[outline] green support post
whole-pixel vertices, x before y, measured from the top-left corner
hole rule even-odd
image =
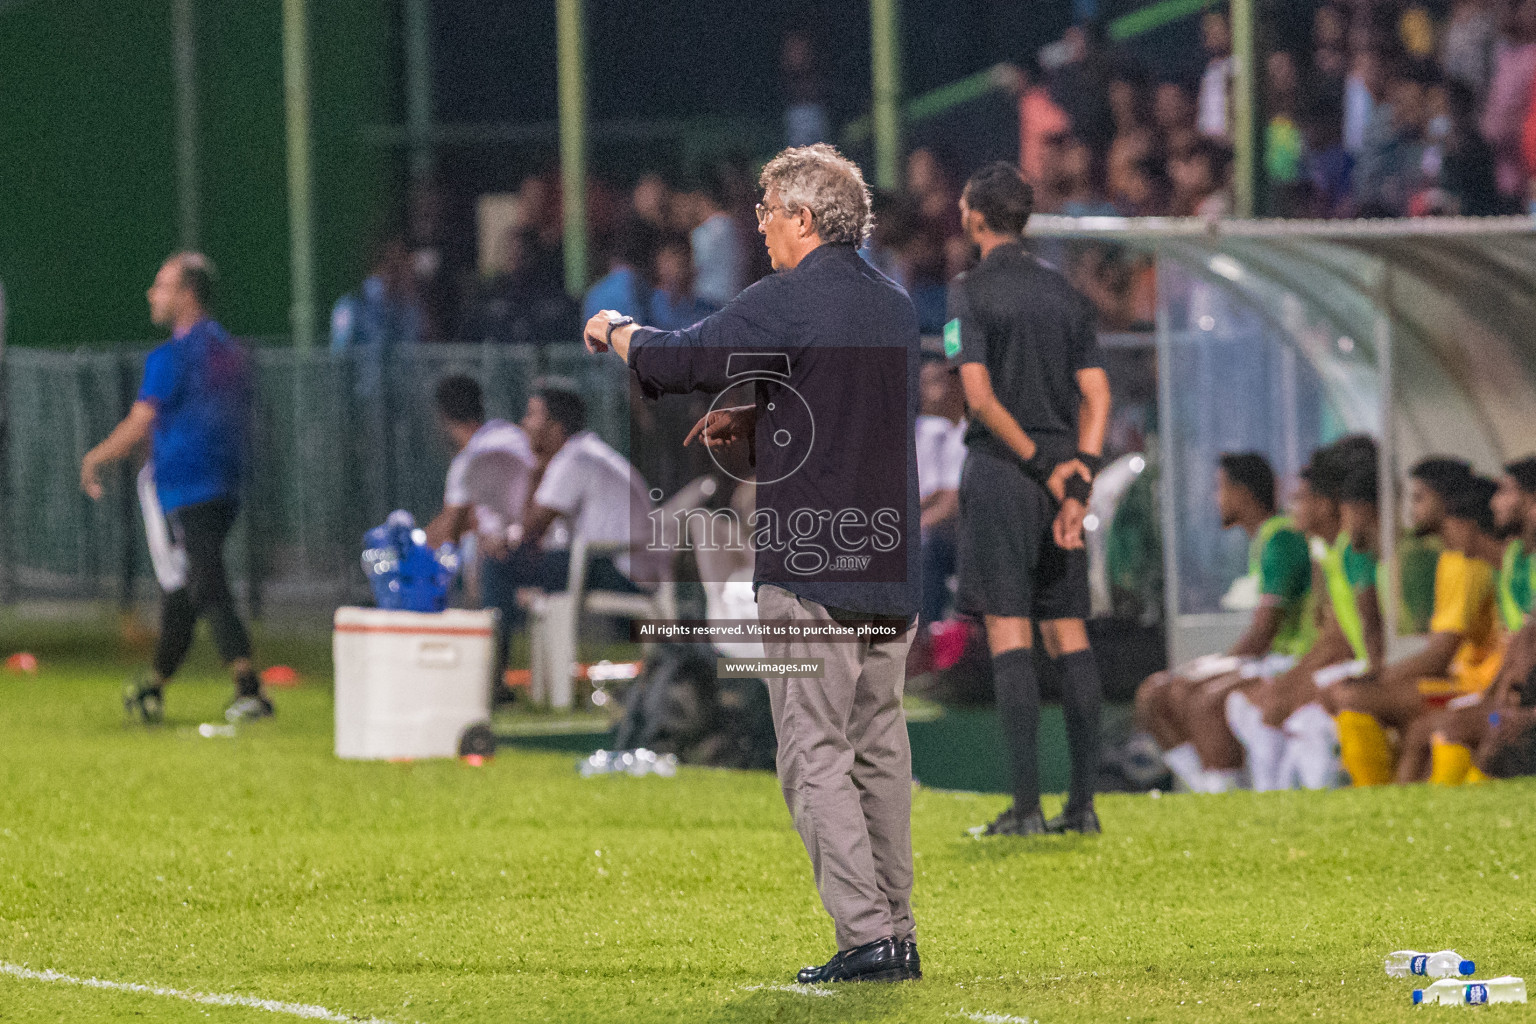
[[[565,280],[567,293],[577,297],[584,292],[587,282],[586,165],[586,107],[582,0],[557,0],[557,35],[561,173],[563,204]]]
[[[409,136],[409,167],[413,179],[425,178],[431,174],[435,161],[432,125],[430,12],[430,0],[405,0],[404,11],[405,31],[406,111]]]
[[[179,246],[185,250],[196,250],[200,242],[200,206],[198,172],[196,62],[194,0],[173,0],[173,58],[175,74],[176,120],[176,151]]]
[[[306,0],[283,0],[283,51],[289,214],[291,295],[290,324],[294,346],[306,350],[314,347],[316,312],[315,300],[312,168],[310,146],[310,90]]]
[[[875,144],[875,184],[881,190],[894,190],[900,188],[900,69],[898,0],[871,0],[871,26],[873,102],[872,115]]]
[[[1256,43],[1256,0],[1230,0],[1230,11],[1233,63],[1232,108],[1230,112],[1234,149],[1233,180],[1234,214],[1240,218],[1250,218],[1256,214],[1259,149],[1259,127],[1257,123],[1257,97],[1256,93],[1258,49]]]

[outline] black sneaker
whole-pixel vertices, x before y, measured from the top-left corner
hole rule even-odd
[[[225,711],[225,720],[231,724],[254,721],[273,717],[276,709],[263,693],[239,695]]]
[[[1042,812],[1037,808],[1021,817],[1017,813],[1015,807],[1011,806],[990,823],[985,826],[975,827],[967,831],[974,837],[993,836],[1035,836],[1047,834],[1046,825]]]
[[[1067,810],[1046,823],[1047,831],[1053,834],[1061,834],[1072,832],[1088,835],[1098,835],[1102,832],[1099,820],[1092,806],[1079,810]]]
[[[164,711],[162,684],[152,681],[150,677],[126,683],[123,688],[122,699],[125,714],[131,719],[146,725],[158,725],[163,723]]]

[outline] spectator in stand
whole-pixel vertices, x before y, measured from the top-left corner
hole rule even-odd
[[[1230,28],[1226,15],[1218,10],[1207,10],[1202,17],[1201,26],[1202,41],[1208,60],[1200,85],[1197,121],[1199,131],[1205,137],[1222,141],[1231,141],[1231,129],[1229,109],[1233,75],[1232,40]]]
[[[621,225],[609,243],[609,271],[587,289],[582,305],[583,315],[605,309],[613,309],[638,318],[648,315],[651,286],[644,271],[652,265],[659,235],[646,221],[637,217]]]
[[[370,273],[355,292],[342,296],[334,305],[331,318],[330,343],[332,351],[337,352],[355,348],[381,351],[394,346],[413,344],[421,340],[421,312],[417,301],[410,253],[402,236],[393,236],[378,246],[370,263]]]
[[[558,177],[552,172],[527,176],[521,184],[518,193],[518,221],[525,230],[523,260],[532,276],[563,283],[564,266],[563,255],[563,212]]]
[[[1368,217],[1399,217],[1409,214],[1411,201],[1424,185],[1423,163],[1425,151],[1426,88],[1421,69],[1403,69],[1393,76],[1388,86],[1387,101],[1378,108],[1380,113],[1361,150],[1354,170],[1353,191],[1358,215]]]
[[[1183,154],[1193,148],[1199,136],[1195,118],[1195,110],[1189,89],[1178,82],[1164,81],[1157,88],[1153,108],[1153,117],[1155,125],[1162,138],[1164,150],[1171,156]]]
[[[1350,72],[1345,84],[1343,105],[1342,143],[1346,152],[1357,159],[1364,149],[1373,133],[1390,134],[1385,125],[1387,118],[1384,108],[1387,81],[1384,55],[1374,47],[1356,51],[1351,58]]]
[[[1045,151],[1049,140],[1070,132],[1071,122],[1066,112],[1051,97],[1049,89],[1044,86],[1036,66],[1023,71],[1019,102],[1020,138],[1020,165],[1024,178],[1037,186],[1044,180],[1046,159]]]
[[[906,166],[906,186],[909,193],[916,201],[918,214],[924,229],[941,237],[950,237],[961,233],[958,212],[958,195],[953,186],[951,177],[944,164],[933,150],[919,146],[910,153]]]
[[[1151,138],[1133,138],[1125,140],[1117,139],[1111,150],[1107,171],[1107,185],[1109,198],[1117,213],[1124,216],[1148,216],[1160,214],[1166,210],[1169,190],[1164,163]]]
[[[578,319],[578,309],[548,265],[535,263],[531,254],[539,251],[538,235],[530,227],[512,226],[504,233],[494,274],[480,285],[462,334],[467,341],[512,344],[543,344],[568,338]]]
[[[1495,48],[1498,35],[1498,25],[1490,0],[1456,0],[1442,35],[1440,51],[1440,65],[1448,80],[1465,86],[1472,94],[1474,107],[1486,95],[1492,76]]]
[[[1061,180],[1054,190],[1060,197],[1059,210],[1062,215],[1072,217],[1101,216],[1114,216],[1118,212],[1095,187],[1093,155],[1088,146],[1080,140],[1072,139],[1064,145],[1061,168]]]
[[[421,313],[420,340],[431,342],[451,341],[456,337],[459,327],[461,293],[466,257],[455,244],[448,222],[448,197],[438,181],[428,178],[414,184],[411,191],[407,239],[415,282],[415,293]]]
[[[1314,100],[1301,118],[1308,185],[1308,205],[1305,216],[1331,217],[1348,202],[1353,159],[1342,144],[1342,102],[1330,104],[1325,98],[1314,96]]]
[[[1115,132],[1105,159],[1105,177],[1107,182],[1112,167],[1118,164],[1124,166],[1142,158],[1156,146],[1157,142],[1153,128],[1152,95],[1146,76],[1138,66],[1123,62],[1110,82],[1109,101],[1114,114]]]
[[[691,326],[718,308],[696,294],[693,275],[693,257],[687,236],[674,234],[664,238],[655,253],[653,276],[655,287],[651,294],[649,323],[662,331],[681,330]]]
[[[1096,158],[1102,159],[1113,137],[1114,121],[1108,97],[1112,66],[1102,25],[1094,20],[1084,24],[1070,28],[1062,39],[1063,49],[1068,58],[1053,77],[1052,98],[1067,114],[1074,134],[1088,146]]]
[[[1474,94],[1470,86],[1460,81],[1451,81],[1446,90],[1449,119],[1449,129],[1442,143],[1439,173],[1440,212],[1452,215],[1487,216],[1498,214],[1502,207],[1498,189],[1493,151],[1478,131]]]
[[[810,36],[804,32],[793,31],[785,35],[781,52],[780,69],[785,101],[784,127],[788,147],[796,147],[829,141],[832,134],[830,112],[826,101],[825,86],[818,58]]]
[[[698,206],[700,222],[692,228],[689,241],[691,245],[693,287],[698,299],[714,308],[723,308],[747,285],[744,247],[738,224],[728,211],[730,201],[724,176],[716,175],[707,188],[699,193]]]
[[[1506,19],[1503,44],[1496,52],[1493,75],[1481,121],[1482,134],[1494,151],[1499,192],[1507,199],[1524,200],[1526,192],[1526,172],[1520,157],[1522,134],[1531,106],[1533,84],[1536,80],[1536,0],[1514,0]]]
[[[666,180],[659,174],[653,172],[642,175],[631,192],[630,206],[633,218],[643,223],[656,232],[665,232],[669,227],[673,197]]]
[[[330,348],[333,353],[356,352],[357,365],[356,390],[359,397],[370,398],[377,396],[382,388],[383,363],[394,349],[422,341],[423,316],[417,296],[411,256],[403,238],[396,235],[379,245],[371,262],[370,273],[357,290],[339,298],[332,309],[330,325]]]
[[[966,453],[964,435],[966,430],[965,401],[957,371],[940,357],[925,358],[920,372],[921,412],[916,421],[916,451],[920,502],[923,594],[920,621],[925,624],[941,621],[952,602],[949,583],[956,570],[956,529],[959,511],[959,484]]]
[[[1326,4],[1316,9],[1313,26],[1313,46],[1309,84],[1314,96],[1327,99],[1336,104],[1342,104],[1346,78],[1350,71],[1350,59],[1347,44],[1347,17],[1340,8],[1331,4]]]
[[[1230,148],[1212,139],[1202,139],[1187,153],[1169,158],[1169,170],[1173,191],[1169,212],[1175,216],[1221,217],[1230,213],[1231,203],[1227,190],[1233,153]]]
[[[1271,192],[1270,210],[1282,216],[1297,206],[1299,188],[1304,185],[1305,144],[1297,117],[1299,78],[1294,58],[1290,53],[1278,51],[1269,55],[1266,65],[1267,104],[1270,116],[1264,135],[1264,161],[1267,183]]]

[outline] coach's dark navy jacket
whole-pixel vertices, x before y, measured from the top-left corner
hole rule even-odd
[[[684,331],[666,332],[644,327],[633,334],[628,361],[645,394],[725,391],[748,373],[755,378],[759,416],[755,438],[758,518],[750,527],[758,539],[754,583],[771,583],[831,609],[874,615],[910,617],[918,611],[920,590],[919,507],[915,451],[915,422],[919,405],[919,334],[917,313],[905,292],[846,245],[824,244],[808,253],[795,268],[770,275],[749,287],[723,309]]]

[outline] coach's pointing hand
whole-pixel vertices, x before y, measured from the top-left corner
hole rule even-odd
[[[755,434],[758,411],[754,404],[736,407],[711,410],[696,423],[685,438],[684,446],[690,445],[697,436],[707,448],[720,448],[727,447],[743,439],[752,440]]]

